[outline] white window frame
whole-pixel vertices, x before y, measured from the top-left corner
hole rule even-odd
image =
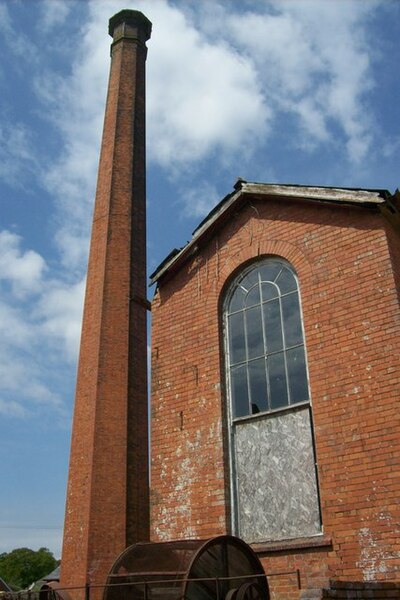
[[[226,290],[222,306],[223,314],[223,327],[226,392],[226,412],[228,423],[227,431],[228,435],[229,461],[230,476],[229,481],[231,500],[231,527],[234,534],[239,534],[239,526],[237,488],[237,477],[234,454],[235,450],[235,425],[249,421],[254,421],[281,413],[295,411],[304,407],[310,407],[310,416],[312,424],[311,403],[311,393],[309,381],[306,343],[304,331],[303,315],[299,282],[296,271],[288,261],[276,256],[264,256],[242,268]],[[297,291],[299,301],[300,319],[305,360],[306,380],[308,391],[308,399],[302,402],[290,403],[290,387],[288,381],[287,362],[285,357],[286,382],[289,401],[287,405],[272,409],[239,417],[234,415],[233,407],[230,369],[231,365],[230,358],[228,319],[228,307],[235,289],[240,281],[254,269],[259,267],[263,264],[272,261],[281,263],[282,267],[288,268],[296,279]],[[316,481],[319,505],[319,491],[317,467],[315,462]],[[315,457],[314,435],[311,430],[312,437]],[[246,357],[245,364],[249,362]],[[283,330],[282,317],[281,324]]]

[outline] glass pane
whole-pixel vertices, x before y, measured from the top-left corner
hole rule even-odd
[[[299,300],[297,292],[281,298],[282,308],[285,338],[286,348],[292,346],[303,343],[303,339],[301,323]]]
[[[285,368],[284,361],[284,353],[278,353],[267,358],[267,365],[270,388],[270,397],[271,409],[282,407],[288,405],[288,399]]]
[[[238,310],[243,309],[244,305],[244,301],[245,295],[246,293],[244,289],[239,286],[237,286],[234,293],[233,294],[229,303],[228,310],[229,313],[231,313]]]
[[[288,268],[284,267],[282,271],[276,281],[276,282],[280,289],[282,294],[288,293],[293,291],[297,291],[297,283],[295,278],[292,272]]]
[[[262,288],[262,298],[264,302],[278,297],[279,295],[279,291],[276,285],[272,283],[265,283],[265,282],[261,284]]]
[[[309,400],[309,396],[305,360],[305,355],[303,346],[294,348],[287,351],[287,362],[290,396],[290,403],[293,404]]]
[[[257,283],[249,292],[247,295],[245,302],[245,306],[247,307],[252,306],[259,304],[260,304],[260,297],[259,284]]]
[[[229,319],[229,340],[230,360],[230,364],[238,363],[245,360],[245,343],[244,330],[243,311],[230,316]]]
[[[267,352],[269,353],[278,351],[283,349],[283,343],[282,330],[279,299],[276,299],[268,302],[263,305]]]
[[[253,268],[242,280],[241,279],[239,284],[248,291],[254,284],[258,282],[258,268]]]
[[[260,272],[261,281],[266,282],[270,281],[273,282],[277,277],[282,269],[282,265],[278,262],[272,261],[268,261],[268,262],[260,266],[259,270]]]
[[[264,355],[264,349],[263,334],[261,314],[261,306],[258,306],[245,311],[246,319],[246,327],[247,347],[248,359],[259,357]]]
[[[242,365],[231,368],[231,380],[232,402],[233,417],[238,417],[250,414],[248,394],[247,380],[246,365]]]
[[[248,365],[248,370],[251,406],[253,415],[255,414],[268,409],[267,395],[266,367],[264,358],[250,362]]]

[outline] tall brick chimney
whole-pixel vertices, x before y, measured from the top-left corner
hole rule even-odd
[[[115,558],[128,544],[149,538],[148,467],[147,342],[145,175],[145,80],[146,42],[151,36],[151,23],[141,12],[124,9],[109,20],[109,32],[113,39],[111,50],[111,64],[93,222],[77,381],[62,557],[61,586],[79,586],[89,583],[103,583]]]

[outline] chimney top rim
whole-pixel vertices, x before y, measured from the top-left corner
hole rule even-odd
[[[110,36],[113,37],[115,28],[122,23],[125,23],[129,25],[135,26],[142,29],[145,34],[147,41],[151,35],[152,25],[151,21],[141,12],[136,10],[127,9],[123,9],[117,13],[112,16],[109,20],[109,27],[108,31]]]

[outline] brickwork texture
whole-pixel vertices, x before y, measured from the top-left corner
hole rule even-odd
[[[132,11],[123,11],[123,18],[114,18],[114,39],[91,241],[76,392],[61,570],[61,586],[71,586],[104,583],[111,566],[119,553],[133,542],[148,539],[148,440],[146,303],[145,168],[145,109],[144,98],[147,19]]]
[[[223,329],[220,312],[225,289],[239,268],[263,256],[280,256],[290,262],[297,272],[300,285],[308,360],[325,546],[284,549],[277,551],[259,551],[265,569],[269,574],[273,598],[299,598],[298,571],[301,589],[320,589],[329,584],[329,578],[346,581],[399,581],[400,464],[399,359],[400,335],[399,286],[399,235],[377,209],[268,198],[261,201],[255,198],[244,205],[236,214],[172,275],[161,278],[153,302],[152,325],[152,406],[151,537],[156,540],[211,536],[231,532],[226,406]]]

